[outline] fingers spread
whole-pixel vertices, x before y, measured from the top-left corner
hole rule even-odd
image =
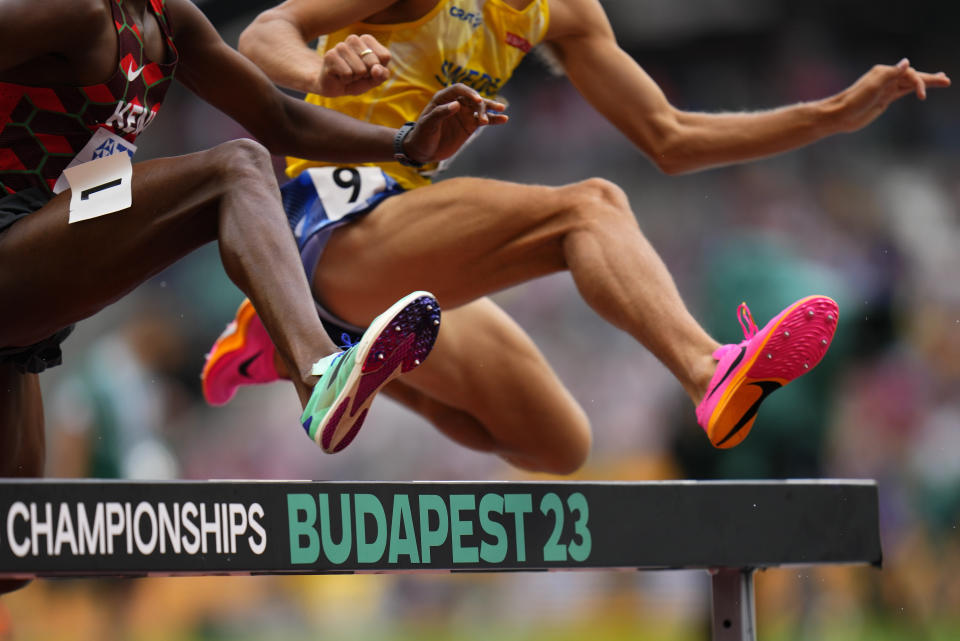
[[[440,104],[463,99],[469,104],[469,102],[477,104],[482,103],[483,100],[479,93],[473,89],[461,83],[456,83],[441,90],[435,95],[434,100]]]
[[[435,132],[439,127],[441,122],[453,116],[461,110],[461,103],[454,101],[432,107],[423,113],[417,123],[417,127],[426,132]]]
[[[951,86],[951,80],[944,72],[940,72],[933,74],[922,72],[916,72],[928,88],[943,88]]]
[[[487,114],[486,103],[487,102],[481,99],[478,103],[469,98],[459,98],[460,103],[469,110],[472,110],[472,116],[477,122],[479,124],[483,125],[488,124],[489,120]]]
[[[500,112],[505,111],[507,107],[504,103],[489,99],[484,99],[485,105],[488,111],[496,111]]]
[[[504,124],[509,118],[501,112],[507,108],[503,103],[489,99],[485,99],[475,90],[463,84],[458,83],[447,87],[438,91],[422,114],[421,123],[433,125],[457,113],[457,121],[466,132],[471,133],[478,127],[493,124]]]
[[[908,68],[904,73],[904,79],[913,90],[921,101],[926,98],[926,85],[913,68]]]

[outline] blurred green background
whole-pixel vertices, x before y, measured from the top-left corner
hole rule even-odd
[[[600,175],[625,188],[643,231],[660,251],[694,314],[722,342],[741,340],[735,307],[746,300],[760,326],[793,299],[817,291],[840,301],[842,318],[835,345],[819,368],[766,402],[750,440],[728,453],[709,448],[681,389],[653,356],[587,309],[565,273],[502,292],[494,298],[528,330],[592,418],[596,446],[581,479],[845,477],[878,479],[885,568],[772,569],[757,576],[758,630],[764,641],[960,640],[960,221],[960,96],[956,89],[933,92],[924,104],[908,96],[865,131],[832,139],[775,159],[681,177],[663,177],[570,87],[531,55],[504,90],[513,119],[507,128],[486,133],[459,158],[449,175],[474,175],[555,185]],[[244,390],[225,409],[204,406],[198,378],[204,354],[243,298],[224,274],[211,245],[146,283],[131,296],[81,325],[65,346],[65,365],[44,374],[50,476],[109,476],[155,478],[289,478],[363,480],[527,479],[494,458],[458,448],[413,414],[380,399],[358,440],[340,455],[326,456],[303,439],[293,389],[284,383]],[[516,574],[483,576],[223,577],[121,581],[42,581],[0,599],[0,640],[344,640],[696,640],[708,638],[709,579],[704,571]],[[611,0],[604,2],[621,42],[681,108],[706,111],[759,109],[826,96],[847,86],[875,63],[893,64],[906,55],[917,69],[960,77],[960,4],[953,2],[726,0]],[[245,133],[178,86],[140,144],[140,158],[188,153]],[[209,0],[199,3],[230,43],[267,2]]]

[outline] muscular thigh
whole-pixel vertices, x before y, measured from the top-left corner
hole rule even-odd
[[[553,447],[586,451],[589,447],[589,427],[585,414],[533,342],[514,320],[489,299],[484,298],[444,313],[437,344],[423,365],[403,378],[406,384],[441,403],[466,412],[481,422],[496,442],[509,444],[511,450],[542,451]]]
[[[455,178],[391,197],[365,217],[334,232],[311,280],[315,294],[334,314],[361,326],[397,297],[416,289],[430,290],[445,308],[452,308],[520,282],[565,268],[561,246],[564,229],[564,188],[524,185],[476,178]]]
[[[59,329],[90,315],[129,292],[140,283],[190,251],[216,237],[216,220],[211,215],[203,219],[212,197],[208,152],[172,159],[154,160],[135,165],[132,184],[132,205],[129,209],[68,225],[70,191],[55,197],[42,208],[20,220],[0,235],[0,300],[4,309],[14,312],[0,315],[0,346],[24,345],[43,339]]]

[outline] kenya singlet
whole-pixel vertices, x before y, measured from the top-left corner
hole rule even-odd
[[[15,193],[34,186],[49,194],[63,170],[84,148],[101,128],[112,134],[113,138],[104,137],[101,145],[117,145],[116,136],[132,143],[136,137],[155,117],[173,77],[177,56],[165,7],[165,0],[149,0],[149,5],[164,35],[170,60],[157,62],[145,58],[142,34],[124,7],[124,0],[111,0],[111,9],[117,34],[119,51],[117,69],[105,83],[81,87],[60,86],[42,87],[0,82],[0,195]]]
[[[317,52],[321,55],[351,34],[370,34],[391,51],[392,59],[390,65],[391,77],[384,83],[361,95],[328,98],[310,93],[305,100],[375,124],[397,128],[409,121],[414,121],[435,93],[445,86],[459,82],[471,87],[485,97],[496,97],[526,53],[543,39],[548,28],[548,0],[534,0],[523,10],[514,9],[502,0],[439,0],[436,6],[422,18],[411,22],[392,24],[357,23],[320,39]],[[430,183],[418,170],[395,163],[378,164],[406,189]],[[287,171],[289,177],[295,177],[306,168],[326,164],[289,157]],[[436,167],[427,165],[422,171],[426,173]]]

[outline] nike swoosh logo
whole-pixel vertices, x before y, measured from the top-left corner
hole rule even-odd
[[[730,366],[719,382],[714,387],[706,396],[705,400],[709,399],[717,390],[729,376],[732,372],[739,364],[745,356],[746,347],[740,347],[740,353]]]
[[[130,83],[140,76],[144,69],[144,67],[140,67],[136,72],[133,71],[134,63],[131,61],[128,69],[124,71],[125,75]]]
[[[258,352],[249,358],[245,360],[238,366],[238,370],[241,376],[248,378],[252,378],[248,371],[253,362],[262,354],[262,351],[258,351]]]
[[[761,404],[771,393],[782,387],[781,383],[774,381],[760,381],[752,384],[760,388],[762,392],[760,396],[744,414],[738,422],[724,438],[716,444],[718,447],[722,445],[736,434],[756,415]]]
[[[329,389],[337,378],[339,371],[344,364],[347,359],[346,352],[342,352],[343,356],[340,356],[335,364],[330,376],[328,379],[327,388]]]

